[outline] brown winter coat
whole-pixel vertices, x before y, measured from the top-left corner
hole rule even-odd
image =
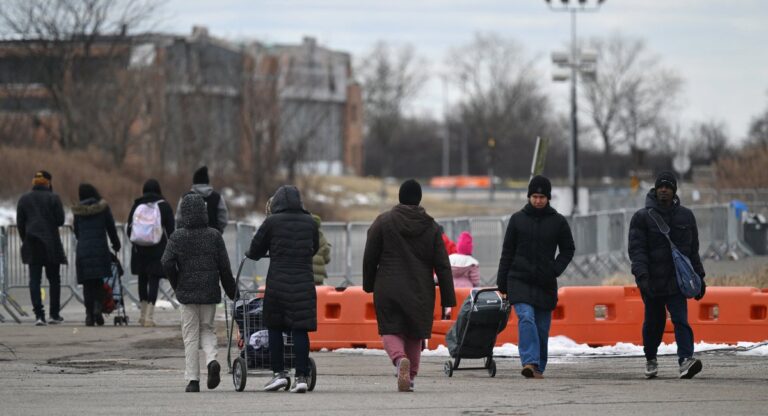
[[[431,337],[435,296],[433,270],[436,274],[443,308],[456,305],[451,268],[438,225],[420,206],[404,205],[400,204],[379,216],[369,228],[363,260],[363,288],[365,292],[373,293],[379,331],[380,335],[393,334],[402,334],[411,338],[427,339]]]

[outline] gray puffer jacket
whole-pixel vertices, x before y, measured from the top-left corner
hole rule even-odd
[[[182,219],[178,228],[170,237],[161,261],[164,271],[176,293],[177,300],[183,304],[215,304],[221,302],[220,282],[229,298],[234,299],[236,290],[226,249],[221,233],[207,225],[208,221],[204,199],[199,195],[191,194],[184,197],[181,204]]]

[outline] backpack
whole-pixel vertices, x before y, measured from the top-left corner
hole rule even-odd
[[[678,286],[682,294],[687,298],[693,298],[699,295],[702,289],[702,279],[694,270],[689,258],[678,249],[669,236],[669,227],[659,215],[659,214],[648,208],[648,214],[654,221],[659,229],[665,236],[668,240],[670,244],[674,267]]]
[[[132,221],[132,227],[130,235],[130,241],[134,244],[140,246],[153,246],[157,244],[162,240],[163,230],[161,219],[161,213],[159,203],[164,200],[158,200],[160,201],[145,203],[138,205],[133,214]]]

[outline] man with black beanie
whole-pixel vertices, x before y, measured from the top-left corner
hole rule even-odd
[[[497,275],[497,286],[513,306],[518,318],[519,350],[522,367],[521,374],[526,378],[542,378],[548,359],[548,340],[552,313],[557,303],[557,279],[564,271],[572,259],[575,251],[575,247],[570,227],[566,219],[548,204],[551,198],[551,182],[545,177],[540,175],[533,177],[528,186],[528,202],[522,209],[511,216],[505,235]]]
[[[228,222],[228,210],[223,196],[213,190],[210,181],[207,166],[202,166],[193,173],[193,184],[190,191],[184,195],[193,194],[198,194],[202,196],[205,202],[208,216],[208,226],[217,230],[223,234]],[[181,198],[177,206],[176,215],[176,222],[180,223],[182,218],[181,207]]]
[[[698,231],[695,218],[692,211],[682,206],[677,195],[677,179],[672,172],[662,172],[657,176],[654,187],[647,194],[645,208],[638,210],[631,219],[628,238],[628,250],[631,263],[631,269],[641,294],[645,307],[644,321],[642,332],[646,365],[645,376],[650,379],[656,377],[658,371],[657,351],[662,339],[668,310],[673,324],[677,349],[680,378],[690,379],[703,369],[701,361],[693,357],[694,349],[694,336],[687,317],[688,310],[687,301],[678,287],[670,244],[650,214],[651,210],[656,212],[670,228],[669,237],[681,252],[689,258],[695,271],[703,279],[705,274],[699,254]],[[701,299],[705,295],[706,286],[702,279],[702,289],[696,300]]]
[[[41,295],[42,271],[44,267],[49,285],[50,309],[50,324],[57,324],[63,321],[60,315],[60,265],[68,263],[60,237],[58,228],[64,224],[65,217],[60,197],[52,191],[52,176],[48,171],[40,170],[33,177],[33,189],[18,200],[16,221],[20,238],[22,242],[21,253],[23,263],[29,265],[30,281],[29,286],[31,300],[36,318],[36,326],[47,326]]]
[[[400,204],[378,216],[369,229],[364,252],[363,267],[363,290],[368,293],[373,293],[379,333],[390,360],[397,369],[397,389],[402,392],[413,391],[415,378],[418,372],[423,341],[431,337],[435,296],[435,283],[433,279],[433,270],[437,277],[442,307],[449,308],[456,304],[450,264],[438,225],[419,204],[422,196],[421,187],[417,181],[410,179],[401,184],[399,195]]]

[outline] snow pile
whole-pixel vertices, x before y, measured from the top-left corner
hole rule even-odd
[[[16,215],[16,211],[15,206],[8,202],[2,202],[0,205],[0,226],[3,226],[15,223]]]
[[[586,344],[579,344],[565,336],[557,336],[549,338],[549,357],[586,357],[609,356],[640,357],[644,356],[643,347],[628,343],[618,343],[612,346],[592,347]],[[724,350],[734,350],[738,355],[768,356],[768,343],[741,342],[734,346],[726,344],[712,344],[701,342],[694,346],[695,352],[700,352]],[[508,343],[494,349],[494,355],[502,357],[519,357],[518,346]],[[342,348],[334,351],[340,353],[360,355],[386,355],[385,351],[373,349],[360,349]],[[423,351],[423,356],[430,357],[449,357],[449,351],[444,345],[440,345],[433,349]],[[677,350],[676,343],[660,345],[658,355],[675,355]]]

